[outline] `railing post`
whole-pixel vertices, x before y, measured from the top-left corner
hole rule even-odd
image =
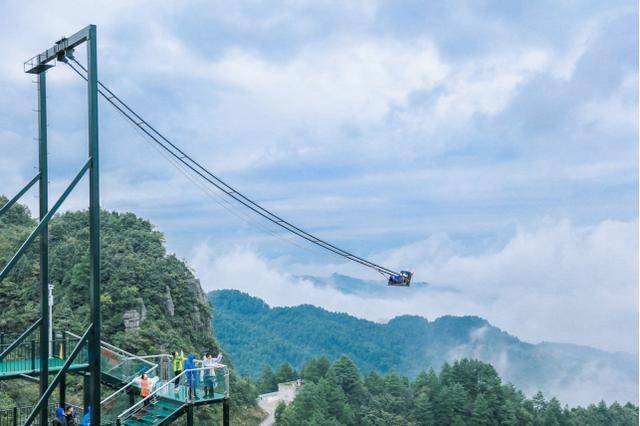
[[[35,359],[35,355],[36,351],[35,346],[35,340],[31,340],[30,342],[31,356],[31,368],[34,372],[36,370]]]
[[[13,424],[14,426],[18,426],[18,411],[17,407],[13,407]]]

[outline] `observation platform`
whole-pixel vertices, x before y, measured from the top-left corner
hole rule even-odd
[[[102,424],[111,426],[120,425],[133,426],[170,424],[185,413],[193,414],[192,407],[219,403],[228,404],[229,392],[229,372],[226,365],[217,364],[212,368],[202,368],[186,371],[174,377],[171,372],[171,357],[165,354],[143,357],[134,355],[112,345],[102,342],[100,356],[102,384],[116,390],[102,401]],[[30,376],[37,380],[42,362],[38,356],[39,340],[36,332],[31,337],[26,339],[12,349],[0,362],[0,380],[23,378]],[[52,340],[52,356],[48,360],[49,372],[54,374],[61,370],[67,358],[81,337],[69,332],[62,332]],[[80,351],[67,371],[73,373],[84,375],[89,366],[86,344]],[[147,373],[155,382],[148,397],[141,399],[139,380],[142,373]],[[11,335],[1,334],[0,353],[9,347],[11,343],[5,343]],[[8,415],[27,417],[23,412],[29,407],[22,407],[20,411],[12,410]],[[205,386],[214,388],[212,393],[205,395]],[[188,382],[192,384],[190,396]]]
[[[21,359],[3,360],[0,364],[0,380],[19,378],[26,375],[31,376],[39,374],[41,362],[38,357],[27,359]],[[50,373],[57,373],[62,367],[65,361],[66,360],[53,357],[48,359],[48,368]],[[87,369],[89,365],[88,363],[73,363],[69,368],[70,371],[83,371]]]

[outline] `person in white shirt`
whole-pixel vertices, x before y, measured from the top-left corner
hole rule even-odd
[[[214,390],[217,385],[216,380],[215,369],[215,365],[222,360],[222,354],[219,354],[214,358],[211,353],[207,353],[204,359],[202,364],[205,369],[203,370],[204,386],[205,397],[214,397]]]

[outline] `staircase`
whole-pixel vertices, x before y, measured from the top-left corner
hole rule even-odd
[[[214,380],[208,384],[213,386],[213,393],[205,394],[205,381],[199,377],[208,369],[202,368],[191,370],[197,379],[193,380],[195,395],[189,396],[187,373],[186,371],[168,381],[160,381],[156,384],[155,389],[150,395],[119,415],[118,420],[121,425],[133,426],[148,425],[166,425],[184,413],[190,405],[202,405],[220,402],[228,398],[229,380],[228,368],[222,364],[217,364],[214,369]]]
[[[187,371],[175,377],[170,377],[170,356],[165,354],[146,357],[137,356],[105,342],[101,342],[101,382],[115,391],[101,401],[103,417],[102,424],[132,426],[169,424],[187,411],[190,406],[225,402],[225,408],[229,395],[229,373],[226,365],[216,364],[213,370],[215,378],[205,384],[203,380],[205,371],[210,373],[211,369],[200,368],[190,371],[196,379],[191,381],[196,394],[190,397],[187,383]],[[40,361],[38,357],[38,335],[35,333],[10,351],[0,363],[0,380],[39,375]],[[50,371],[54,372],[60,369],[81,337],[67,331],[52,340],[52,355],[48,361]],[[147,373],[150,378],[158,378],[150,396],[137,402],[134,401],[140,390],[134,379],[140,377],[142,373]],[[80,352],[69,369],[70,372],[82,373],[88,366],[88,354],[85,346]],[[7,335],[2,335],[0,339],[0,352],[10,345],[3,342]],[[205,396],[205,385],[213,387],[213,391]],[[127,402],[118,399],[127,396]]]
[[[161,397],[153,401],[146,407],[137,411],[127,419],[121,422],[122,425],[129,426],[156,425],[160,425],[167,424],[180,415],[185,407],[183,402],[174,400],[167,398]]]

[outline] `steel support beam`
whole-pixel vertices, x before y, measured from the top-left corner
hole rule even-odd
[[[226,398],[223,401],[223,426],[230,426],[230,409],[229,400],[230,399]]]
[[[65,408],[66,408],[66,374],[65,374],[61,376],[61,377],[59,385],[59,397],[60,407]]]
[[[101,419],[100,403],[101,399],[100,386],[100,352],[101,332],[100,297],[100,216],[99,180],[98,99],[97,56],[96,29],[95,24],[88,26],[87,43],[88,120],[88,150],[91,161],[90,169],[89,205],[90,257],[91,261],[90,270],[90,315],[93,326],[89,339],[90,402],[91,410],[91,426],[99,426]]]
[[[90,405],[90,376],[86,371],[83,375],[83,412],[87,412]]]
[[[42,321],[40,327],[40,346],[39,351],[40,365],[39,386],[41,396],[47,391],[49,370],[48,366],[49,350],[49,306],[48,287],[49,283],[48,252],[48,226],[44,226],[41,230],[39,239],[40,245],[40,299]],[[39,218],[41,222],[48,213],[48,170],[47,147],[47,114],[46,91],[46,70],[37,75],[38,87],[38,129],[39,151]],[[40,413],[40,424],[45,425],[48,421],[48,400],[45,398],[43,407]]]
[[[43,70],[51,67],[50,63],[66,53],[69,50],[71,50],[89,39],[92,27],[95,35],[95,25],[89,25],[71,36],[67,38],[64,38],[55,43],[54,46],[28,60],[24,64],[24,70],[26,73],[37,74]]]
[[[43,319],[39,318],[26,330],[6,348],[0,355],[0,362],[12,351],[26,339],[30,334],[33,330],[39,326],[42,320]]]
[[[39,223],[12,258],[5,266],[0,273],[0,282],[4,279],[22,256],[35,238],[41,232],[42,228],[47,226],[51,218],[56,212],[64,201],[75,187],[91,164],[91,159],[89,159],[78,173],[53,206]]]
[[[31,181],[16,194],[13,198],[3,205],[0,209],[0,216],[3,214],[19,199],[37,182],[41,179],[38,173]]]
[[[25,426],[31,425],[39,412],[44,409],[44,405],[62,378],[66,373],[82,349],[82,346],[86,344],[88,337],[92,331],[93,325],[90,325],[78,342],[65,362],[45,391],[40,397],[36,405],[32,410],[25,422]]]
[[[189,403],[187,407],[187,426],[194,426],[194,411],[193,413],[194,408],[193,404]]]

